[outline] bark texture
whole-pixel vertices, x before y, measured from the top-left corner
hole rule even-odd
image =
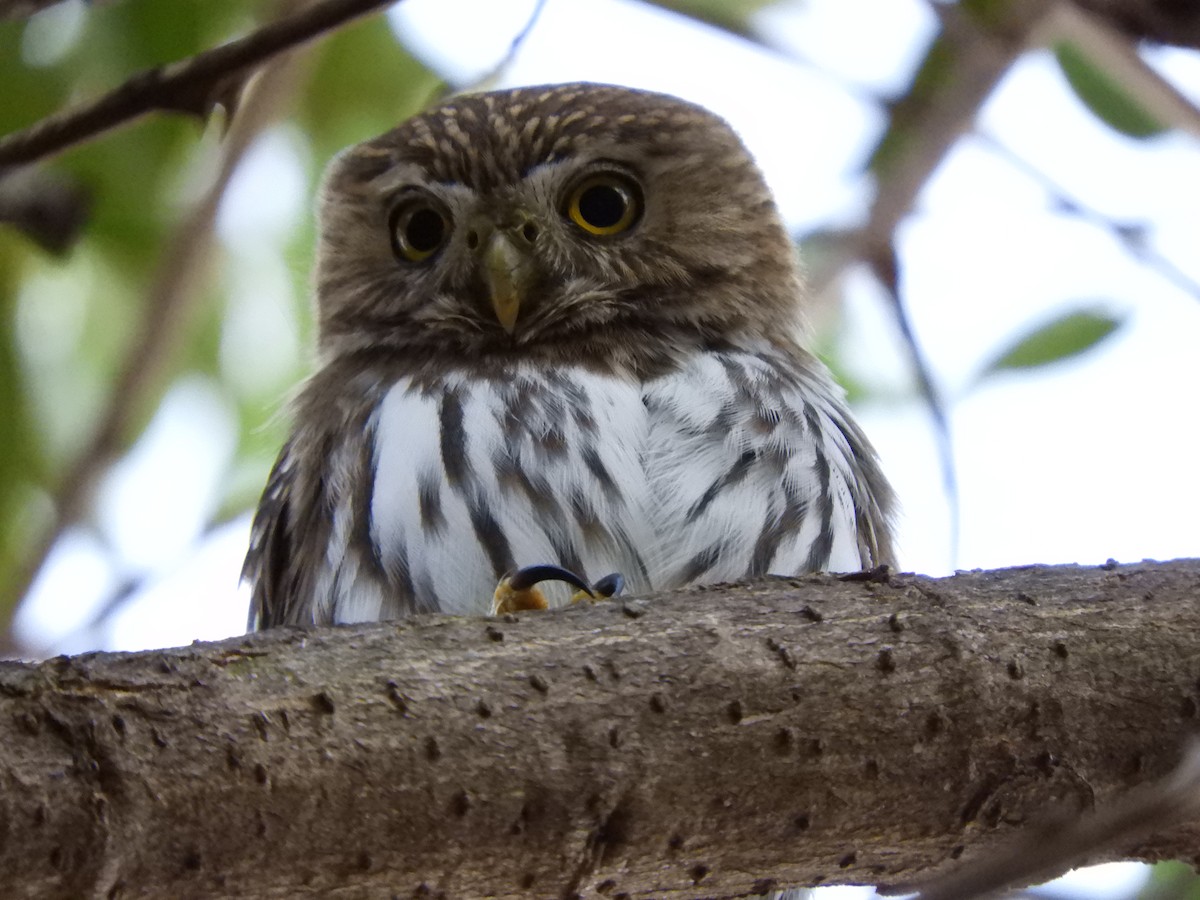
[[[504,619],[424,618],[398,623],[307,631],[283,630],[192,647],[135,654],[97,654],[0,667],[0,878],[9,897],[728,897],[786,884],[907,881],[962,865],[1047,815],[1103,806],[1126,789],[1169,772],[1200,720],[1200,560],[1099,567],[1034,567],[933,579],[909,575],[854,581],[825,576],[765,581]],[[1200,857],[1200,826],[1191,824],[1112,853],[1146,859]]]

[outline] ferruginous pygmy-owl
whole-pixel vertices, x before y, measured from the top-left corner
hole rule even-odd
[[[256,515],[244,576],[252,585],[252,626],[360,622],[424,612],[485,613],[498,580],[517,567],[553,562],[588,578],[619,571],[633,592],[816,570],[855,570],[890,560],[892,491],[825,367],[799,343],[802,294],[793,245],[751,155],[725,122],[702,108],[668,96],[608,86],[573,84],[461,96],[339,155],[325,180],[315,281],[320,366],[293,402],[294,428],[274,467]]]

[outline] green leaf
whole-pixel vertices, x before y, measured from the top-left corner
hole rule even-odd
[[[405,49],[393,34],[384,16],[370,18],[337,31],[318,45],[314,52],[314,65],[307,89],[301,97],[297,118],[309,138],[316,159],[323,165],[335,152],[355,143],[375,137],[417,112],[431,99],[440,80]]]
[[[1038,326],[1017,339],[983,368],[976,380],[981,381],[1000,372],[1036,368],[1076,356],[1096,346],[1118,329],[1124,323],[1124,318],[1096,308],[1079,308]]]
[[[1099,67],[1074,43],[1063,42],[1056,45],[1054,53],[1062,72],[1077,95],[1092,112],[1108,126],[1130,137],[1144,139],[1156,136],[1166,131],[1165,126],[1154,116],[1116,79]]]
[[[1168,861],[1155,864],[1151,867],[1150,878],[1137,896],[1137,900],[1162,900],[1167,897],[1176,900],[1200,900],[1200,876],[1186,863],[1175,861]]]
[[[750,39],[756,38],[752,23],[754,14],[765,8],[776,4],[779,0],[651,0],[652,4]]]

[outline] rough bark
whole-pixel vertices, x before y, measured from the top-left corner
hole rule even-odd
[[[1200,560],[1099,567],[1034,567],[933,579],[909,575],[870,580],[779,579],[504,619],[430,617],[383,625],[274,632],[185,648],[134,654],[96,654],[0,667],[0,881],[10,896],[37,897],[620,897],[730,896],[779,884],[910,881],[981,857],[1047,813],[1103,807],[1129,788],[1168,773],[1200,719]],[[1110,854],[1147,859],[1200,857],[1200,824],[1176,828]]]

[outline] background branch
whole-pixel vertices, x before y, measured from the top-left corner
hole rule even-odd
[[[142,71],[100,98],[55,114],[23,130],[0,138],[0,166],[24,164],[54,154],[152,111],[179,112],[206,117],[215,104],[235,99],[246,74],[279,53],[303,44],[354,19],[388,6],[397,0],[318,0],[299,12],[270,23],[238,39],[173,64]]]
[[[0,758],[10,777],[0,800],[0,865],[10,890],[26,896],[282,897],[348,895],[726,897],[788,884],[901,882],[971,864],[1051,813],[1107,808],[1126,790],[1170,773],[1199,718],[1200,560],[1099,567],[1028,567],[932,579],[918,576],[776,579],[504,619],[428,617],[393,623],[308,631],[281,630],[177,650],[58,658],[40,665],[0,665]],[[1200,822],[1096,854],[1197,861]]]

